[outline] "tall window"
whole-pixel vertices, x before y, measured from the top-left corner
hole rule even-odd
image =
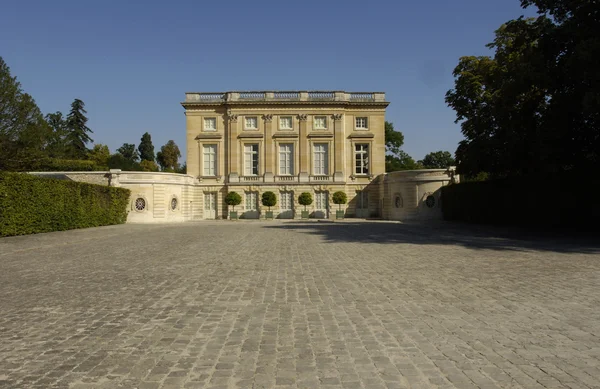
[[[357,174],[364,175],[369,174],[369,144],[355,144],[355,173]]]
[[[324,143],[320,143],[314,144],[314,175],[328,175],[328,144]]]
[[[279,175],[290,175],[294,174],[293,169],[293,144],[280,144],[279,149]]]
[[[245,120],[245,128],[248,129],[254,130],[258,128],[258,122],[257,117],[253,116],[254,117],[246,117]]]
[[[355,121],[356,123],[356,129],[359,130],[367,130],[368,128],[368,121],[367,117],[356,117]]]
[[[292,128],[292,117],[290,116],[286,116],[284,117],[280,117],[279,122],[279,126],[281,130],[291,130]]]
[[[203,176],[216,176],[216,145],[203,145]]]
[[[216,118],[204,118],[204,130],[207,131],[216,131]]]
[[[248,144],[244,146],[244,172],[245,176],[258,175],[259,170],[258,149],[258,144]]]
[[[314,119],[314,128],[317,129],[326,129],[327,127],[327,117],[325,116],[315,116]]]

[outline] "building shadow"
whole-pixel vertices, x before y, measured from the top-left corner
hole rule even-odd
[[[563,253],[600,254],[600,239],[592,234],[582,234],[575,231],[543,230],[534,230],[522,228],[508,227],[485,226],[439,221],[407,223],[361,220],[346,220],[340,222],[298,221],[293,221],[263,226],[268,229],[283,229],[318,236],[328,242],[372,243],[385,244],[453,245],[480,250],[527,251],[545,251]]]

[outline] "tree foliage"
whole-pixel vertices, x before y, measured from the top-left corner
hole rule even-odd
[[[270,207],[275,206],[277,202],[277,199],[275,193],[271,191],[267,191],[263,193],[262,192],[261,201],[263,206],[268,206],[270,212]]]
[[[84,115],[87,113],[84,102],[79,99],[75,99],[71,105],[71,110],[67,116],[66,125],[66,147],[67,145],[69,155],[74,158],[84,159],[87,155],[88,150],[86,144],[93,141],[89,135],[92,131],[87,125],[88,118]]]
[[[420,163],[415,161],[410,155],[402,150],[400,150],[395,156],[391,155],[386,155],[385,165],[386,169],[385,168],[386,172],[389,172],[405,170],[413,170],[422,169],[423,167]]]
[[[341,205],[347,203],[347,196],[345,192],[341,191],[336,191],[332,196],[333,203],[339,205],[339,209],[341,209]]]
[[[176,172],[179,167],[179,159],[181,156],[180,150],[173,140],[169,140],[165,145],[161,147],[161,151],[157,153],[157,161],[163,171],[167,171]]]
[[[140,143],[138,147],[139,154],[141,161],[155,161],[155,156],[154,147],[151,139],[151,135],[147,132],[142,135]]]
[[[235,206],[239,205],[241,203],[242,199],[240,195],[236,192],[232,191],[225,196],[224,200],[226,205],[231,206],[232,206],[235,211]]]
[[[23,91],[20,84],[15,77],[11,76],[10,69],[0,56],[0,170],[27,170],[29,165],[37,159],[42,158],[46,156],[45,150],[51,131],[42,114],[32,97]]]
[[[160,169],[159,168],[156,162],[148,160],[142,160],[139,164],[142,171],[152,172],[156,172]]]
[[[133,162],[137,162],[138,161],[140,157],[138,151],[135,147],[135,144],[124,143],[121,147],[117,149],[117,153],[127,160],[129,160]]]
[[[386,153],[396,156],[400,153],[402,145],[404,144],[404,137],[402,133],[398,131],[395,131],[393,123],[386,121],[385,124],[385,139]]]
[[[108,161],[110,157],[110,153],[109,149],[107,145],[99,144],[95,144],[93,148],[89,153],[89,159],[95,162],[98,166],[102,166],[107,167],[108,165]]]
[[[483,171],[494,177],[547,173],[552,174],[568,171],[596,171],[600,164],[600,68],[597,61],[600,56],[600,36],[597,32],[600,21],[597,2],[576,0],[522,0],[522,7],[537,6],[539,17],[529,19],[521,18],[507,22],[498,29],[494,41],[487,46],[495,51],[494,57],[462,57],[454,71],[455,87],[446,94],[446,103],[455,110],[465,138],[459,145],[456,154],[459,173],[474,176]]]
[[[422,161],[418,162],[423,165],[424,168],[431,169],[444,169],[454,165],[455,161],[450,152],[446,151],[439,151],[433,152],[427,154]]]
[[[307,192],[304,192],[299,195],[298,200],[299,204],[304,205],[306,211],[306,206],[311,205],[313,201],[313,199],[311,193]]]

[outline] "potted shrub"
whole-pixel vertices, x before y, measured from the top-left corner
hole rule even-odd
[[[273,219],[273,213],[270,209],[270,207],[275,206],[277,202],[276,195],[271,191],[267,191],[262,194],[261,199],[262,205],[268,207],[268,211],[266,213],[266,219]]]
[[[334,204],[338,204],[338,210],[336,210],[336,219],[343,219],[344,217],[344,212],[345,211],[341,210],[341,205],[347,203],[347,196],[345,192],[341,191],[338,191],[333,194],[332,199]]]
[[[301,215],[302,219],[308,219],[309,217],[309,213],[306,209],[306,206],[311,205],[313,201],[313,199],[311,193],[307,192],[302,192],[298,198],[298,200],[299,204],[304,205],[304,209],[305,210],[301,211]]]
[[[233,220],[239,219],[236,211],[235,210],[235,206],[240,204],[242,200],[241,196],[236,192],[231,191],[227,194],[224,200],[227,205],[233,207],[233,211],[230,211],[230,219]]]

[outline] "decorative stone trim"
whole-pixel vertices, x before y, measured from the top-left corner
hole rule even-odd
[[[171,198],[168,205],[170,211],[175,212],[179,210],[180,208],[180,202],[178,197],[174,194],[171,197]]]
[[[343,114],[335,114],[333,116],[332,114],[332,118],[336,121],[339,121],[343,119]]]
[[[237,122],[238,118],[238,116],[237,114],[233,114],[231,110],[228,110],[227,113],[228,120],[232,122]]]
[[[374,138],[374,134],[369,132],[364,131],[366,132],[361,132],[351,133],[349,136],[349,138]]]
[[[299,121],[306,121],[308,117],[308,115],[306,114],[299,114],[297,117]]]
[[[134,196],[132,196],[131,206],[131,210],[140,213],[144,212],[148,212],[150,208],[150,204],[146,197],[142,194],[138,194]]]
[[[266,122],[272,122],[273,116],[272,114],[266,114],[262,116],[263,120]]]

